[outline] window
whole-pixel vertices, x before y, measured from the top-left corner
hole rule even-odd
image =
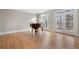
[[[50,27],[50,23],[49,14],[42,14],[41,17],[40,22],[41,22],[43,27],[47,29],[51,28]]]
[[[69,30],[73,29],[73,15],[69,14],[67,14],[66,17],[66,29]]]

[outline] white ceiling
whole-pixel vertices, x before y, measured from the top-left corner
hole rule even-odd
[[[34,14],[42,13],[50,10],[51,9],[17,9],[20,11],[28,12]]]

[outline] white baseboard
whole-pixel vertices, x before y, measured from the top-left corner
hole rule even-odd
[[[18,30],[6,32],[0,33],[0,35],[11,34],[11,33],[22,32],[29,31],[29,29],[26,29],[22,30]]]

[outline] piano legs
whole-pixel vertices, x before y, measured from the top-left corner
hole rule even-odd
[[[34,29],[35,33],[35,36],[36,34],[38,31],[38,30],[33,28],[32,27],[32,32],[33,34],[33,29]]]
[[[43,27],[41,27],[42,31],[43,33]]]
[[[39,29],[35,29],[35,36],[37,34],[38,30]]]
[[[32,33],[33,31],[33,29],[34,29],[35,33],[35,35],[36,35],[38,31],[39,30],[34,28],[32,28]],[[42,33],[43,31],[43,27],[41,27]]]

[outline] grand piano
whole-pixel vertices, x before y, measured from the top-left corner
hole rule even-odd
[[[37,33],[39,28],[41,28],[43,32],[43,26],[42,28],[41,23],[31,23],[30,26],[32,28],[32,32],[34,28],[35,32],[35,35]]]

